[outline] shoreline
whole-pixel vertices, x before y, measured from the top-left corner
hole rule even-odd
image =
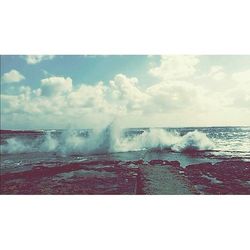
[[[182,167],[179,161],[158,160],[149,161],[137,160],[128,161],[112,160],[94,160],[79,162],[60,164],[56,164],[52,166],[47,166],[44,164],[36,164],[30,169],[17,172],[11,171],[0,174],[1,182],[0,193],[3,194],[250,194],[250,162],[241,160],[231,160],[219,161],[214,163],[208,162],[204,162],[196,164],[192,164]]]

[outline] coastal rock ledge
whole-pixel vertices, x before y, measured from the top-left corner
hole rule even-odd
[[[190,182],[192,186],[194,186],[198,193],[203,194],[250,194],[250,162],[238,160],[228,160],[226,161],[218,162],[214,164],[208,163],[195,164],[186,166],[184,170],[184,174]]]
[[[30,169],[11,170],[0,174],[0,194],[250,194],[250,162],[238,160],[229,160],[218,162],[213,164],[209,162],[189,165],[185,167],[181,167],[178,161],[157,160],[143,161],[144,160],[128,161],[105,160],[103,161],[91,161],[76,163],[64,164],[56,163],[51,166],[47,164],[35,165]]]

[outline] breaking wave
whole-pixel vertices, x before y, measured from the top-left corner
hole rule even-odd
[[[196,130],[189,132],[182,136],[176,132],[169,132],[163,129],[151,129],[142,131],[140,134],[132,135],[125,135],[124,131],[113,124],[111,124],[103,130],[89,132],[91,133],[87,136],[83,136],[77,130],[68,130],[56,135],[52,132],[48,132],[44,135],[32,140],[15,137],[7,139],[5,144],[1,145],[1,153],[9,154],[16,153],[45,152],[52,152],[64,155],[77,154],[97,154],[119,152],[124,152],[146,150],[170,150],[178,152],[200,150],[212,150],[214,146],[213,142],[203,133]]]

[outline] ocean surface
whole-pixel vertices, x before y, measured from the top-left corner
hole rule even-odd
[[[26,131],[1,130],[1,163],[2,187],[3,193],[56,193],[117,194],[125,194],[138,193],[157,194],[216,193],[231,193],[250,194],[250,127],[232,127],[146,128],[122,129],[112,124],[103,129],[97,130],[84,129],[80,130],[46,130]],[[179,177],[185,172],[186,176],[182,181]],[[197,168],[190,165],[196,164]],[[169,169],[166,165],[172,165]],[[220,168],[216,167],[219,162]],[[192,183],[192,187],[187,183]]]
[[[148,128],[120,129],[111,124],[106,128],[98,130],[36,130],[32,131],[12,130],[2,130],[0,142],[1,146],[1,172],[10,169],[28,168],[35,164],[44,162],[46,164],[78,162],[96,159],[111,159],[124,161],[141,159],[146,160],[156,159],[167,160],[178,160],[184,168],[188,164],[203,162],[208,160],[212,162],[223,159],[241,159],[250,161],[250,127],[201,127],[197,128],[193,127],[185,128]]]

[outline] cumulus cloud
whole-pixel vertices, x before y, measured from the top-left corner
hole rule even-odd
[[[145,89],[138,88],[138,79],[134,77],[129,78],[123,74],[118,74],[106,85],[102,82],[92,85],[82,84],[77,88],[73,87],[71,78],[57,77],[46,78],[41,80],[41,87],[33,90],[27,86],[23,86],[19,88],[19,94],[15,96],[4,95],[3,100],[3,105],[4,113],[11,113],[44,114],[65,115],[65,117],[78,117],[83,115],[96,114],[116,116],[119,115],[127,115],[131,114],[144,115],[151,113],[162,113],[171,112],[175,110],[184,108],[188,106],[190,110],[196,105],[197,97],[196,90],[193,85],[187,82],[175,82],[167,84],[163,82],[154,85]]]
[[[106,85],[102,82],[92,85],[82,84],[78,89],[74,89],[67,97],[68,106],[74,108],[74,112],[82,113],[101,112],[104,114],[114,114],[112,115],[126,114],[129,112],[137,112],[138,110],[142,110],[148,99],[148,95],[140,90],[136,85],[138,81],[137,78],[130,78],[122,74],[118,74]]]
[[[60,95],[65,94],[71,92],[72,88],[72,79],[69,77],[66,78],[62,77],[50,77],[41,80],[41,86],[42,94],[45,95],[51,96],[56,95]]]
[[[21,73],[14,69],[12,69],[12,70],[8,72],[3,74],[2,78],[2,82],[5,83],[10,83],[19,82],[24,79],[26,78],[21,74]]]
[[[47,60],[51,60],[56,56],[52,55],[26,55],[28,56],[24,56],[24,58],[28,65],[29,64],[36,64],[41,62],[42,61]]]
[[[250,83],[250,68],[249,70],[241,71],[242,72],[237,72],[232,74],[232,79],[237,82],[240,83]]]
[[[192,109],[193,105],[196,103],[197,97],[197,92],[195,87],[191,84],[187,82],[174,82],[167,84],[163,82],[152,86],[146,89],[146,93],[150,96],[150,102],[146,110],[152,110],[152,112],[156,111],[162,113],[175,111],[179,109],[186,108]]]
[[[103,83],[104,82],[99,82],[99,83],[95,85],[91,85],[81,84],[79,88],[75,89],[68,95],[66,100],[68,104],[68,108],[71,109],[73,113],[79,114],[97,112],[102,112],[106,113],[110,111],[109,106],[105,98],[106,88]]]
[[[109,86],[108,93],[109,91],[109,98],[115,105],[115,103],[122,107],[122,106],[129,110],[137,110],[141,108],[149,99],[148,94],[144,93],[136,86],[138,82],[138,79],[134,77],[133,78],[129,78],[122,74],[119,74],[114,77],[114,79],[110,81]]]
[[[226,74],[224,68],[218,65],[208,67],[201,77],[194,76],[199,59],[189,56],[181,57],[175,58],[163,57],[158,67],[154,66],[150,72],[159,77],[156,82],[147,87],[135,77],[129,77],[123,74],[117,74],[109,82],[85,83],[74,85],[71,77],[54,76],[42,79],[38,88],[34,89],[28,86],[20,86],[16,95],[5,94],[1,96],[1,111],[4,116],[5,123],[14,124],[18,122],[26,125],[31,124],[41,127],[48,127],[63,128],[70,123],[77,127],[89,127],[117,117],[123,121],[125,126],[154,126],[165,125],[169,126],[198,125],[235,125],[238,120],[245,123],[250,122],[250,87],[249,76],[250,70],[235,73],[231,75]],[[214,91],[217,85],[221,87]],[[231,84],[227,82],[231,79]]]
[[[246,111],[250,112],[250,87],[245,84],[240,84],[226,91],[222,97],[222,99],[225,104],[225,106],[237,108],[238,112],[242,112],[243,113]],[[244,109],[246,110],[241,110]]]
[[[236,92],[234,92],[234,94],[232,98],[233,102],[232,100],[232,105],[233,107],[246,108],[248,110],[250,110],[250,92],[249,90],[245,91],[242,91],[236,90]]]
[[[215,65],[211,67],[209,73],[208,72],[208,77],[211,77],[213,80],[218,81],[225,79],[226,75],[226,73],[224,71],[223,67],[218,65]]]
[[[18,96],[8,95],[1,94],[1,113],[6,114],[10,113],[11,114],[18,112],[19,101],[19,97]]]
[[[199,58],[195,56],[184,56],[178,55],[180,56],[161,56],[160,64],[158,67],[154,67],[149,70],[149,73],[154,76],[158,77],[162,79],[167,80],[181,79],[189,77],[195,74],[196,70],[196,67],[199,62]]]
[[[228,105],[231,106],[239,108],[244,108],[248,110],[250,110],[250,69],[244,71],[236,72],[232,74],[232,79],[235,83],[233,87],[226,91],[226,97]]]

